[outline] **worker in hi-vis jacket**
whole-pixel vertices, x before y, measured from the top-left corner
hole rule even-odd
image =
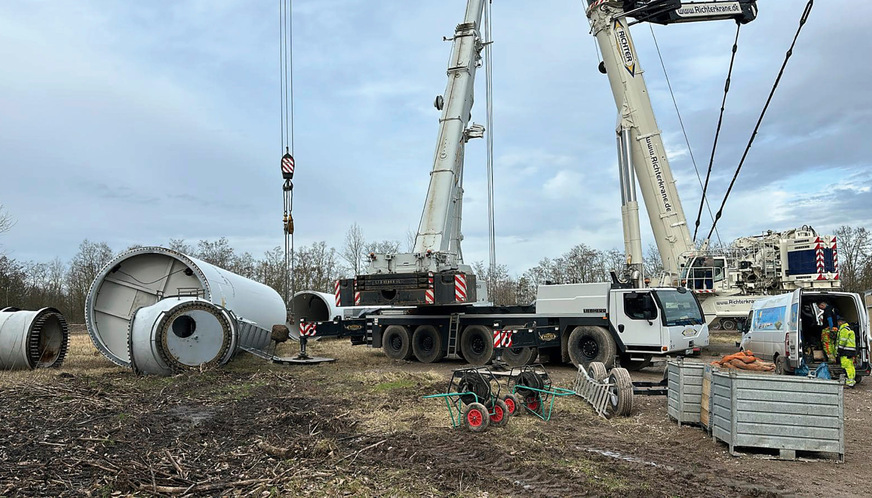
[[[853,359],[856,355],[856,346],[855,333],[848,323],[843,319],[838,319],[839,326],[838,331],[838,355],[840,359],[840,364],[845,370],[847,377],[846,386],[853,387],[856,383],[856,371],[853,363]]]
[[[822,312],[821,320],[823,325],[821,336],[822,345],[828,362],[835,362],[836,356],[835,337],[837,330],[837,322],[839,317],[838,310],[833,306],[823,301],[818,303],[818,307]]]

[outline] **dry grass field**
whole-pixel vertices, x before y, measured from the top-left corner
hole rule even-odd
[[[868,384],[846,394],[846,464],[830,460],[780,461],[752,455],[732,458],[724,445],[713,441],[699,428],[678,426],[667,418],[664,397],[637,397],[633,416],[609,421],[598,417],[581,399],[573,396],[557,399],[553,418],[548,423],[531,416],[513,417],[507,426],[476,434],[452,427],[444,403],[421,396],[443,392],[457,361],[430,365],[389,360],[379,351],[337,340],[312,344],[312,354],[335,357],[336,363],[313,366],[281,366],[242,354],[222,369],[163,377],[141,377],[108,362],[92,345],[87,333],[72,334],[69,356],[61,369],[0,373],[0,496],[230,495],[239,496],[773,496],[866,495],[868,427],[872,417]],[[575,371],[563,366],[549,368],[555,386],[570,387]],[[633,378],[655,380],[663,373],[656,363]],[[713,349],[728,350],[737,336],[715,340]],[[285,355],[294,354],[295,343],[282,345]]]

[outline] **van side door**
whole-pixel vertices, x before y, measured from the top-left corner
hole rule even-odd
[[[786,348],[785,354],[788,359],[791,368],[795,368],[799,366],[802,355],[802,340],[800,332],[800,315],[801,289],[797,289],[793,294],[790,306],[787,311],[787,318],[786,316],[787,326],[785,332],[784,344],[779,349]]]

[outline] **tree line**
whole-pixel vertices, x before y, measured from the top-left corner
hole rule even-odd
[[[37,309],[48,306],[58,308],[71,323],[83,323],[85,301],[91,284],[101,269],[118,254],[104,242],[93,242],[86,239],[79,246],[78,251],[69,262],[56,258],[48,262],[18,261],[0,252],[0,308],[12,306],[24,309]],[[534,300],[537,286],[544,283],[577,283],[610,281],[610,271],[620,272],[625,262],[622,252],[616,249],[601,250],[580,243],[559,257],[541,259],[536,265],[520,274],[512,274],[504,264],[490,268],[483,262],[476,262],[472,265],[477,278],[486,285],[490,300],[499,305],[528,304]],[[367,241],[358,225],[354,223],[347,232],[343,245],[337,249],[322,241],[294,249],[293,289],[332,292],[334,280],[364,273],[368,253],[389,253],[412,250],[414,235],[407,234],[405,248],[398,240]],[[267,285],[282,294],[286,275],[284,252],[280,246],[268,251],[258,258],[247,252],[237,252],[226,237],[215,240],[201,240],[191,245],[183,239],[170,239],[167,247]],[[839,242],[838,255],[842,290],[860,292],[872,288],[872,235],[866,228],[842,226],[835,233]],[[657,275],[662,268],[657,250],[652,244],[646,252],[645,275]]]

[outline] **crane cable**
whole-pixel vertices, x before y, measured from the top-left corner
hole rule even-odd
[[[786,53],[785,58],[762,111],[757,122],[727,190],[707,238],[710,237],[722,215],[724,206],[729,196],[757,133],[774,94],[779,84],[789,59],[791,56],[797,40],[800,33],[807,20],[813,6],[813,0],[809,0],[800,19],[798,28],[789,49]]]
[[[489,283],[495,274],[496,261],[495,242],[494,197],[493,147],[493,117],[492,94],[493,89],[492,80],[492,66],[491,45],[493,41],[492,34],[492,21],[491,10],[492,0],[488,0],[485,6],[485,62],[487,127],[486,131],[487,149],[487,167],[488,201],[489,249]],[[489,295],[493,289],[488,289]]]
[[[294,168],[294,119],[293,96],[293,62],[292,53],[293,37],[292,0],[279,0],[280,95],[281,133],[281,150],[283,154],[281,161],[281,167],[284,180],[283,188],[284,200],[283,227],[285,237],[284,248],[283,285],[283,299],[289,307],[289,313],[293,315],[292,298],[295,289],[294,238],[294,224],[292,215],[293,203],[293,185],[292,181]]]
[[[694,167],[699,184],[703,190],[703,194],[701,200],[700,213],[703,201],[708,207],[708,202],[705,196],[705,191],[695,159],[677,102],[659,46],[652,26],[649,23],[649,26],[654,43],[666,81],[680,125],[691,161]],[[709,212],[713,219],[713,215],[709,205]],[[697,225],[699,224],[699,220],[697,220]],[[719,232],[718,237],[720,241]]]
[[[724,86],[724,92],[717,125],[716,132],[714,137],[710,159],[702,191],[702,195],[693,233],[693,241],[695,242],[700,224],[703,205],[705,202],[711,217],[711,209],[706,196],[713,166],[713,162],[715,155],[724,115],[725,109],[725,105],[731,82],[731,76],[737,51],[737,44],[741,28],[741,24],[737,21],[737,28],[732,51],[730,63]],[[715,219],[712,217],[713,225]]]

